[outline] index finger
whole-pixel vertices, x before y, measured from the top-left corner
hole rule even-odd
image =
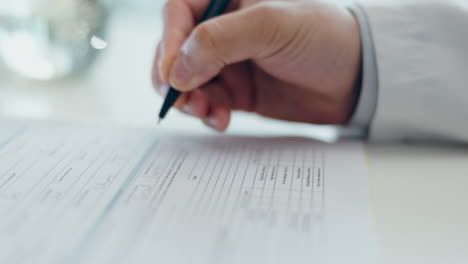
[[[210,3],[211,0],[168,0],[164,9],[164,29],[161,44],[161,57],[158,63],[158,71],[161,79],[167,83],[172,63],[176,57],[182,45],[190,34],[201,18]],[[227,9],[232,9],[239,0],[231,0],[230,7]]]
[[[196,25],[196,22],[203,13],[203,11],[208,5],[210,0],[168,0],[165,5],[163,13],[164,15],[164,29],[161,44],[161,57],[158,65],[160,77],[163,81],[167,82],[171,65],[175,58],[180,48],[185,40]]]

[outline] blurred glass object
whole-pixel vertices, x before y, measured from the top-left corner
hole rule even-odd
[[[124,10],[126,12],[130,12],[137,13],[145,15],[156,16],[155,11],[158,12],[162,9],[163,5],[169,0],[112,0],[113,8],[115,8],[120,10]]]
[[[96,0],[0,0],[0,54],[6,66],[14,72],[28,78],[39,80],[48,80],[66,77],[71,74],[81,72],[89,66],[95,57],[97,49],[103,49],[107,44],[102,38],[105,23],[108,13],[108,6],[104,1]]]

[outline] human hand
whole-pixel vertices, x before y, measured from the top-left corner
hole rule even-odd
[[[228,127],[231,112],[235,110],[254,112],[267,117],[290,121],[320,124],[345,124],[351,116],[355,103],[356,83],[360,74],[361,52],[361,39],[357,21],[349,10],[318,0],[232,0],[226,14],[196,25],[211,0],[168,0],[164,11],[165,21],[163,37],[158,47],[153,69],[153,83],[164,96],[170,84],[184,93],[177,101],[175,107],[184,112],[200,118],[209,126],[219,131],[223,131]]]

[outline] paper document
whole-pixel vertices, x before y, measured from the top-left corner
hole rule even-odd
[[[302,138],[253,138],[226,136],[210,136],[168,135],[149,129],[103,128],[74,126],[63,124],[6,122],[0,134],[0,263],[211,263],[345,263],[375,263],[376,249],[375,226],[370,205],[368,182],[362,146],[358,143],[325,144]]]

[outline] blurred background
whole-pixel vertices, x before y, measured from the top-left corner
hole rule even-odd
[[[128,126],[155,127],[156,116],[162,101],[152,88],[150,75],[151,67],[156,45],[162,33],[162,10],[165,0],[17,0],[13,1],[1,0],[0,11],[0,118],[22,118],[38,120],[66,120],[90,123],[108,123]],[[269,120],[243,113],[237,113],[234,117],[228,132],[234,134],[253,133],[261,135],[278,134],[292,134],[309,135],[331,142],[338,133],[332,127],[316,127],[312,129],[310,125],[290,124]],[[190,126],[190,132],[199,131],[212,133],[197,120],[172,111],[163,124],[163,129],[187,131]],[[244,129],[252,125],[257,128],[253,131]]]
[[[161,0],[151,1],[143,0],[121,1],[77,0],[30,0],[8,1],[2,0],[0,11],[1,35],[0,39],[1,55],[0,78],[0,114],[9,117],[20,117],[38,119],[58,119],[92,121],[106,121],[139,125],[146,125],[154,121],[154,112],[160,103],[151,88],[150,72],[155,46],[161,34],[161,7],[165,3]],[[92,44],[92,40],[102,43]],[[62,36],[68,34],[72,36]]]

